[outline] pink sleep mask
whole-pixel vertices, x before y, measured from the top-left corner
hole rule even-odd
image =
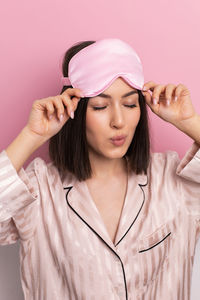
[[[70,85],[74,88],[80,89],[85,97],[95,97],[109,87],[116,78],[121,77],[131,86],[137,89],[142,90],[144,83],[143,69],[140,58],[135,51],[130,45],[119,39],[115,38],[107,38],[105,39],[97,40],[96,42],[84,48],[72,57],[69,63],[68,70],[68,77],[62,77],[61,80],[63,85]]]

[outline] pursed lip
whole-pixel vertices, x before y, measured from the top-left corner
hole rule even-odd
[[[110,139],[114,141],[125,139],[127,137],[124,135],[120,135],[122,136],[116,136],[112,138]]]

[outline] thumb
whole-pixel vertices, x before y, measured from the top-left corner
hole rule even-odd
[[[74,107],[75,111],[77,108],[78,104],[80,100],[81,99],[77,97],[73,97],[72,100]]]
[[[151,107],[152,107],[152,98],[151,94],[147,91],[142,91],[142,93],[144,97],[147,104]]]

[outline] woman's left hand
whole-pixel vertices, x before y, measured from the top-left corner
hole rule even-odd
[[[161,85],[163,84],[157,84],[152,81],[150,81],[144,84],[142,92],[145,98],[146,102],[152,111],[161,118],[166,121],[176,126],[182,124],[183,126],[184,121],[188,121],[191,117],[192,118],[197,114],[192,104],[189,90],[182,84],[178,84],[177,86],[173,84]],[[153,99],[157,100],[157,104],[153,104]],[[148,91],[148,90],[152,91],[152,95]],[[146,91],[143,90],[146,86]],[[167,103],[169,99],[169,106]]]

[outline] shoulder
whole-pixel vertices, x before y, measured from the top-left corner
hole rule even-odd
[[[25,172],[29,172],[34,171],[39,179],[43,179],[46,178],[50,184],[54,184],[54,185],[59,182],[60,185],[60,183],[63,185],[73,185],[76,180],[75,176],[70,172],[68,171],[66,171],[64,175],[61,175],[58,169],[53,163],[52,161],[46,162],[48,161],[46,161],[40,157],[35,157],[37,158],[33,159],[27,167]]]
[[[156,205],[158,205],[158,201],[162,205],[172,205],[168,203],[176,203],[175,199],[179,190],[179,182],[178,177],[176,173],[176,170],[180,160],[177,151],[167,150],[163,152],[157,152],[151,153],[151,158],[149,167],[148,172],[148,176],[150,187],[153,194],[153,198],[155,201]]]
[[[39,174],[40,173],[46,171],[48,167],[48,163],[40,157],[37,157],[35,158],[29,163],[25,169],[26,172],[28,173],[32,171],[34,171]]]
[[[167,150],[163,152],[151,152],[150,155],[150,171],[154,173],[162,174],[167,172],[169,175],[169,172],[174,172],[176,169],[180,161],[179,154],[175,151],[169,150]]]
[[[165,161],[170,161],[175,159],[179,159],[179,154],[175,151],[171,150],[167,150],[163,152],[150,152],[150,155],[151,159],[153,162],[160,161],[164,162]]]

